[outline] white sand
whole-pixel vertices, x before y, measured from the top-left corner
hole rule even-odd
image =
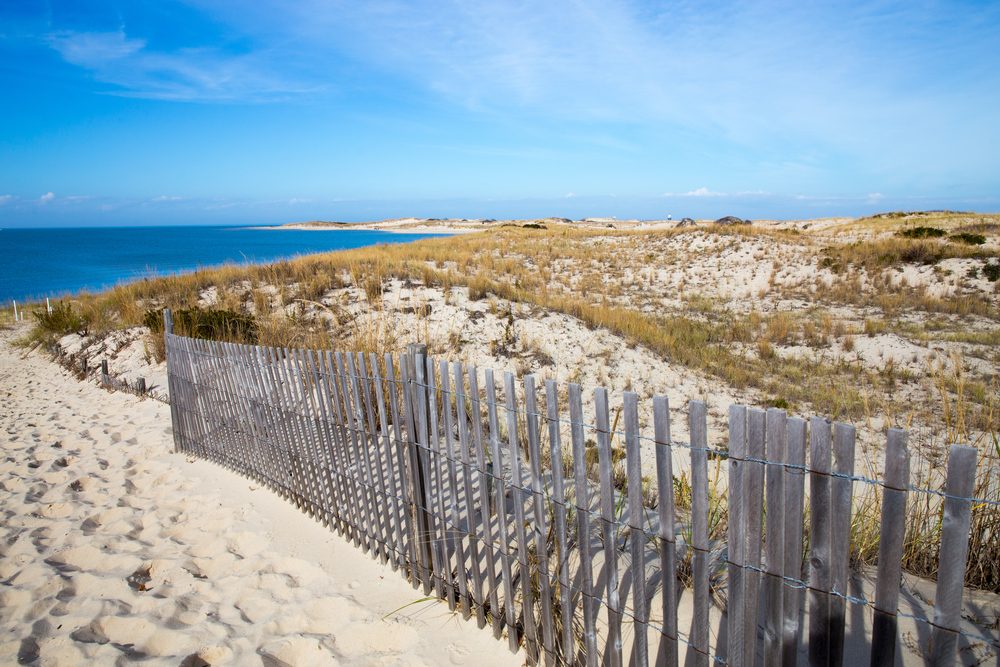
[[[122,664],[142,659],[144,664],[387,665],[522,665],[525,656],[509,654],[505,645],[437,602],[412,603],[424,597],[387,566],[382,566],[256,484],[216,466],[173,454],[168,406],[106,391],[75,379],[39,353],[26,355],[9,345],[16,331],[0,331],[0,425],[3,439],[0,478],[0,664],[35,661],[39,665]]]

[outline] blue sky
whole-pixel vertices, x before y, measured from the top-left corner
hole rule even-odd
[[[412,215],[435,217],[666,216],[814,217],[898,209],[1000,209],[1000,2],[759,2],[438,1],[163,2],[7,2],[0,10],[0,226],[275,222],[311,219],[355,220]]]

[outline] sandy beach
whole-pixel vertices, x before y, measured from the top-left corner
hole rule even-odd
[[[0,330],[0,420],[4,434],[0,476],[0,633],[0,663],[50,665],[105,664],[221,665],[226,664],[307,665],[522,665],[523,655],[513,655],[489,633],[449,612],[444,602],[424,601],[402,578],[257,485],[215,465],[174,455],[168,405],[108,391],[78,380],[39,352],[28,353],[10,344],[23,330]]]

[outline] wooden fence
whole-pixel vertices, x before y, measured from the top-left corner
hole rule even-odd
[[[870,657],[872,665],[893,665],[897,658],[897,623],[908,471],[905,431],[888,431],[884,482],[854,476],[855,428],[821,418],[802,420],[778,411],[730,407],[728,450],[708,447],[705,403],[688,404],[689,444],[672,440],[667,397],[652,398],[652,438],[641,434],[638,395],[623,393],[620,430],[612,423],[607,390],[596,389],[588,425],[581,386],[504,375],[499,390],[494,372],[428,358],[420,348],[401,355],[279,349],[192,339],[174,335],[167,311],[166,342],[173,431],[177,450],[210,459],[263,483],[460,612],[507,640],[511,651],[523,646],[531,663],[558,664],[660,665],[724,663],[735,665],[841,665],[848,605],[863,604],[873,615]],[[931,635],[923,649],[933,664],[952,664],[956,657],[976,452],[969,447],[953,446],[948,465],[940,572]],[[881,485],[882,527],[875,597],[870,602],[848,594],[848,547],[854,483]],[[709,463],[729,473],[709,483]]]

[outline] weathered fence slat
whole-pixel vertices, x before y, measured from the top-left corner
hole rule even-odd
[[[580,551],[580,590],[583,615],[583,633],[584,637],[583,658],[588,667],[594,667],[598,662],[597,634],[596,621],[597,601],[594,596],[593,569],[591,547],[590,523],[591,502],[587,470],[581,387],[575,383],[569,383],[570,420],[575,479],[575,496],[577,520],[577,541]]]
[[[831,500],[830,489],[831,425],[828,420],[815,416],[810,422],[810,513],[809,600],[809,660],[812,667],[826,666],[830,652],[830,620],[829,609],[831,538]]]
[[[897,613],[901,576],[901,567],[905,525],[905,514],[909,476],[909,454],[906,447],[906,431],[894,428],[889,430],[885,455],[885,467],[875,600],[872,634],[871,666],[893,666],[895,661],[897,641]]]
[[[617,532],[615,521],[615,496],[612,479],[614,463],[612,457],[607,390],[598,387],[594,393],[600,486],[600,512],[603,548],[602,552],[604,576],[606,589],[606,606],[608,614],[608,637],[605,649],[605,654],[611,667],[620,667],[622,663],[622,609],[619,591],[619,582]]]
[[[455,393],[459,393],[461,388],[457,387],[454,393],[451,388],[451,381],[447,361],[441,360],[439,364],[439,371],[444,421],[444,451],[447,463],[448,481],[447,492],[450,517],[450,543],[455,559],[456,565],[454,578],[458,586],[458,601],[463,617],[467,620],[471,615],[467,576],[464,536],[458,502],[459,489],[454,442],[456,425],[454,421],[452,406],[456,404]]]
[[[744,577],[746,561],[745,506],[745,481],[747,449],[747,410],[744,406],[732,405],[729,410],[729,484],[728,507],[729,514],[728,539],[727,640],[727,657],[729,664],[739,667],[744,664],[744,614],[745,594]]]
[[[401,363],[404,401],[408,438],[406,445],[409,455],[409,462],[411,487],[410,496],[413,507],[414,525],[413,540],[416,546],[419,578],[426,596],[434,587],[433,555],[434,551],[431,544],[430,517],[426,488],[427,482],[427,475],[421,443],[426,442],[425,428],[426,418],[426,408],[419,395],[423,393],[422,372],[423,359],[413,347]]]
[[[515,522],[514,526],[522,596],[521,604],[525,645],[530,664],[537,663],[539,653],[531,572],[529,568],[529,553],[530,547],[525,528],[525,500],[526,490],[523,483],[523,471],[521,463],[521,447],[519,436],[515,378],[513,373],[507,372],[504,377],[507,433],[512,478],[510,495],[514,505]]]
[[[554,505],[555,543],[555,551],[557,555],[561,621],[562,626],[560,653],[564,661],[573,659],[575,652],[575,642],[573,630],[573,621],[575,614],[571,588],[569,567],[569,546],[567,528],[567,500],[565,491],[564,468],[560,430],[560,416],[558,390],[555,380],[546,380],[546,419],[548,428],[552,481],[552,496]]]
[[[394,417],[391,423],[386,403],[385,394],[386,383],[382,375],[377,356],[371,352],[369,366],[374,387],[378,419],[378,427],[376,431],[381,434],[381,449],[384,453],[384,459],[379,455],[380,466],[385,465],[385,477],[388,481],[388,497],[393,539],[391,541],[391,547],[394,553],[391,561],[395,570],[404,565],[405,556],[404,533],[401,516],[402,510],[399,504],[400,494],[398,480],[402,473],[393,454],[396,451],[392,444],[392,428],[395,423]],[[387,370],[392,366],[387,364]],[[392,385],[388,386],[392,392]]]
[[[326,469],[325,473],[328,495],[330,499],[330,510],[331,518],[338,531],[348,539],[350,530],[343,516],[344,507],[346,503],[342,472],[336,458],[336,440],[329,407],[330,400],[329,396],[330,382],[329,375],[324,372],[324,352],[310,352],[308,358],[309,366],[315,374],[318,389],[316,400],[322,427],[325,438],[321,449]]]
[[[392,560],[392,523],[387,514],[392,510],[385,475],[386,467],[382,460],[379,436],[379,423],[376,418],[373,397],[373,378],[369,371],[364,352],[355,354],[356,360],[355,367],[361,391],[362,423],[366,425],[365,430],[367,436],[364,441],[366,445],[364,455],[372,470],[371,481],[375,490],[374,496],[376,504],[377,527],[382,543],[382,563]]]
[[[471,407],[466,403],[465,382],[462,365],[456,362],[452,367],[454,380],[456,413],[458,429],[462,474],[462,507],[465,517],[465,535],[468,540],[470,556],[469,563],[472,579],[471,597],[476,616],[478,627],[482,628],[486,625],[485,611],[486,603],[483,593],[483,578],[481,568],[481,563],[479,526],[480,522],[477,515],[482,505],[480,495],[478,504],[473,479],[473,464],[470,442],[471,438],[468,425],[468,411]]]
[[[766,552],[764,590],[764,666],[774,667],[781,664],[783,624],[783,607],[784,539],[785,520],[784,515],[784,467],[776,464],[786,461],[786,413],[780,409],[772,408],[766,412],[766,458],[769,463],[765,469],[766,485],[765,495],[766,499]]]
[[[395,462],[398,479],[397,490],[399,501],[398,512],[400,516],[399,537],[400,557],[407,566],[411,583],[416,589],[419,585],[416,544],[413,538],[413,515],[410,495],[407,486],[407,453],[403,433],[403,423],[404,417],[401,412],[399,396],[401,392],[405,392],[405,385],[393,362],[392,354],[386,353],[384,357],[386,386],[389,411],[392,426],[390,447],[386,458]]]
[[[337,369],[337,378],[340,392],[340,401],[343,406],[342,414],[346,431],[348,436],[345,440],[345,449],[348,453],[348,471],[351,475],[357,495],[358,524],[364,536],[362,548],[367,553],[378,548],[372,528],[372,499],[366,484],[364,472],[360,458],[359,428],[356,421],[357,415],[352,405],[351,396],[351,384],[343,353],[337,352],[334,356]]]
[[[426,464],[431,473],[428,478],[430,497],[428,506],[433,516],[433,544],[436,548],[434,552],[438,554],[437,566],[438,578],[444,591],[444,598],[453,612],[456,608],[456,596],[452,574],[450,541],[445,494],[445,476],[442,471],[441,425],[439,420],[437,375],[435,361],[428,356],[425,360],[426,366],[426,387],[428,422],[428,432]]]
[[[704,666],[708,664],[710,647],[709,627],[709,558],[710,554],[709,533],[709,508],[707,420],[707,406],[703,401],[692,400],[689,404],[689,430],[691,442],[691,479],[692,483],[691,528],[692,569],[694,593],[694,606],[691,647],[694,651],[694,664]]]
[[[790,465],[785,471],[783,507],[785,512],[783,577],[787,580],[802,580],[804,499],[806,432],[806,421],[793,417],[787,419],[785,462]],[[799,588],[785,585],[783,592],[782,657],[781,664],[787,667],[794,667],[797,663],[800,634],[799,620],[802,592]]]
[[[766,415],[763,410],[749,409],[748,414],[747,429],[748,461],[745,467],[744,489],[746,546],[745,559],[748,567],[744,575],[744,665],[755,665],[757,656],[759,607],[762,527],[764,492],[764,479],[765,441]]]
[[[644,520],[645,516],[642,489],[643,482],[639,436],[638,395],[633,392],[624,392],[623,397],[623,408],[625,431],[626,469],[627,477],[629,542],[631,551],[631,562],[634,635],[632,664],[638,667],[646,667],[649,663],[648,639],[647,634],[649,621],[646,585]]]
[[[333,425],[337,436],[332,444],[333,454],[342,487],[342,497],[344,501],[344,509],[350,529],[351,537],[356,546],[361,547],[367,538],[361,527],[361,516],[360,505],[362,497],[358,488],[356,476],[351,474],[350,441],[350,434],[341,403],[342,385],[335,355],[331,351],[323,354],[327,380],[326,404],[332,407]]]
[[[840,667],[843,657],[846,626],[846,597],[849,593],[848,582],[850,555],[850,539],[853,493],[853,481],[849,478],[854,475],[855,452],[855,427],[837,421],[833,426],[833,476],[829,482],[829,494],[832,514],[829,520],[830,529],[829,546],[829,582],[828,613],[829,623],[828,638],[829,666]]]
[[[954,445],[950,448],[947,473],[946,488],[947,496],[944,501],[941,542],[939,549],[939,561],[933,622],[934,626],[929,653],[933,665],[943,666],[954,664],[957,656],[958,634],[960,630],[963,585],[969,546],[969,536],[972,504],[969,498],[973,492],[976,476],[977,450],[973,447]]]
[[[534,375],[527,375],[523,380],[524,387],[526,428],[528,440],[529,490],[532,502],[533,520],[532,530],[535,543],[535,550],[538,566],[539,599],[541,610],[542,644],[546,666],[555,664],[555,633],[553,611],[552,583],[549,571],[549,555],[547,510],[542,482],[541,449],[537,398]]]
[[[489,435],[494,475],[494,510],[497,522],[497,553],[500,563],[504,598],[503,602],[508,634],[508,642],[512,651],[516,651],[520,644],[520,639],[516,619],[516,609],[510,557],[511,545],[508,511],[506,499],[506,477],[504,469],[500,437],[500,429],[497,412],[496,386],[492,369],[487,369],[485,375],[487,406],[490,430]]]
[[[439,487],[432,468],[435,462],[430,440],[435,437],[436,415],[431,406],[433,391],[428,371],[434,367],[423,350],[417,352],[415,365],[416,375],[415,392],[418,430],[417,447],[418,462],[423,476],[423,493],[419,498],[427,521],[425,538],[429,547],[431,558],[431,579],[437,598],[445,599],[444,562],[442,556],[442,539],[439,532],[439,522],[435,507],[435,493]]]
[[[677,638],[677,590],[674,486],[670,424],[669,403],[666,396],[654,396],[653,409],[657,491],[658,497],[658,542],[661,582],[661,604],[662,626],[659,650],[656,664],[668,667],[677,667],[679,656]]]
[[[494,637],[499,638],[502,631],[502,620],[499,599],[499,586],[496,573],[496,559],[497,539],[490,510],[490,481],[486,460],[487,448],[483,433],[482,411],[478,378],[478,372],[475,366],[468,366],[468,377],[470,390],[475,456],[478,473],[478,485],[479,509],[485,534],[484,547],[489,601]]]

